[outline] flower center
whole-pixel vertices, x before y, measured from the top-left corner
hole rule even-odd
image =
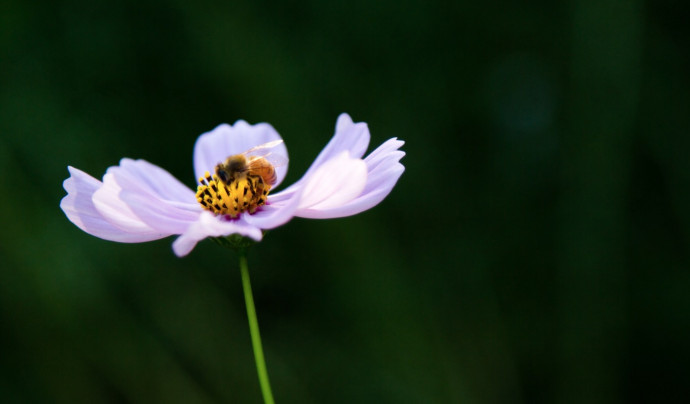
[[[204,177],[200,178],[196,194],[197,200],[203,207],[217,215],[228,215],[233,218],[244,212],[254,213],[257,208],[265,204],[267,196],[271,186],[265,182],[262,176],[245,171],[236,173],[226,183],[216,174],[211,175],[207,170]]]

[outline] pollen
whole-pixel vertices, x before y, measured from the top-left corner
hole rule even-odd
[[[235,176],[232,182],[228,183],[223,182],[216,174],[212,175],[207,171],[203,177],[199,179],[199,185],[196,193],[197,201],[206,209],[217,215],[228,215],[232,218],[236,218],[239,214],[244,212],[255,213],[258,208],[266,203],[267,196],[270,189],[270,185],[266,184],[261,176],[247,173],[241,173]]]

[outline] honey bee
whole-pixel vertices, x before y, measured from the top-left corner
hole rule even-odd
[[[224,163],[217,164],[215,168],[215,173],[222,182],[229,185],[243,176],[259,176],[265,185],[272,186],[277,182],[277,174],[275,169],[283,166],[287,163],[287,159],[279,154],[273,153],[275,147],[281,145],[283,140],[276,140],[259,145],[239,154],[228,157]]]

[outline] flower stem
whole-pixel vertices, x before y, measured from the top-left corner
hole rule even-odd
[[[265,404],[274,404],[274,401],[266,368],[259,329],[253,298],[249,274],[246,254],[246,250],[242,249],[239,252],[239,258],[241,274],[250,331],[257,371],[261,389]]]

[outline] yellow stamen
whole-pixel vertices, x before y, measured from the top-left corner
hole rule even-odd
[[[228,215],[233,218],[244,212],[254,213],[257,208],[265,204],[268,193],[270,189],[270,185],[266,184],[261,176],[244,173],[239,173],[231,183],[227,184],[221,181],[216,174],[211,175],[207,170],[204,177],[200,178],[196,194],[197,200],[204,208],[218,215]]]

